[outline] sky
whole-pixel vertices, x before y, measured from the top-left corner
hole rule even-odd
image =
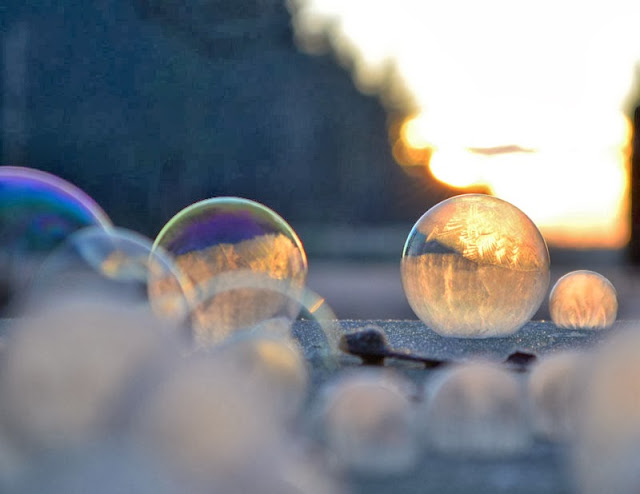
[[[395,116],[399,112],[403,119],[400,137],[405,147],[432,150],[430,162],[402,163],[406,166],[428,166],[434,178],[456,187],[486,186],[490,192],[514,203],[534,219],[552,242],[575,244],[588,247],[621,247],[628,239],[628,149],[631,133],[628,115],[638,99],[637,85],[640,44],[636,25],[640,15],[640,2],[624,0],[582,2],[564,1],[453,0],[449,1],[413,0],[380,1],[376,0],[290,0],[294,29],[300,48],[310,53],[333,53],[341,64],[350,69],[355,85],[365,93],[377,94]]]

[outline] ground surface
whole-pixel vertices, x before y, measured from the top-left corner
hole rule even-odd
[[[562,447],[538,440],[526,455],[504,460],[470,460],[439,456],[425,452],[417,468],[405,475],[392,477],[354,476],[350,478],[352,492],[371,494],[391,492],[395,494],[415,492],[492,494],[503,493],[542,493],[557,494],[574,492],[568,469],[566,450]],[[514,335],[502,338],[480,339],[446,338],[438,335],[417,321],[366,321],[350,320],[341,322],[343,331],[349,331],[373,324],[383,329],[393,347],[404,348],[433,358],[462,361],[476,356],[502,362],[509,355],[518,350],[541,355],[565,349],[591,346],[610,331],[569,331],[559,329],[549,322],[531,322]],[[314,363],[314,390],[318,389],[322,382],[332,379],[351,368],[361,365],[358,358],[340,357],[337,369],[328,369],[319,363],[318,356],[324,346],[322,335],[311,322],[298,322],[294,332],[302,343],[308,358]],[[386,365],[393,366],[417,384],[422,385],[432,371],[390,360]],[[618,328],[628,323],[617,323]]]
[[[404,475],[387,477],[355,475],[348,476],[349,492],[372,494],[391,492],[395,494],[415,492],[492,494],[505,493],[531,493],[568,494],[574,492],[567,464],[566,450],[562,447],[538,440],[528,453],[519,457],[500,460],[473,460],[440,456],[425,452],[416,468]],[[502,362],[509,355],[517,350],[533,353],[539,356],[565,349],[591,346],[612,331],[633,323],[618,322],[613,330],[599,331],[564,331],[549,322],[531,322],[515,334],[505,338],[474,339],[445,338],[428,329],[420,321],[376,320],[342,320],[339,325],[341,332],[353,331],[373,324],[384,331],[392,347],[406,349],[416,353],[438,359],[461,361],[476,357]],[[299,340],[312,367],[311,404],[314,396],[323,384],[350,370],[362,366],[359,358],[341,354],[335,363],[329,366],[323,356],[327,347],[325,336],[314,321],[298,321],[294,328],[294,335]],[[393,367],[421,387],[432,371],[417,365],[391,360],[384,364]],[[8,321],[0,319],[0,333]],[[520,374],[524,380],[527,375]]]

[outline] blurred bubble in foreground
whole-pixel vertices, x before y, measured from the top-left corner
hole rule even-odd
[[[79,189],[60,178],[42,171],[27,168],[3,166],[0,170],[0,285],[4,284],[9,298],[19,291],[37,268],[41,260],[76,230],[92,225],[106,227],[111,224],[110,220],[98,205],[87,195]]]
[[[160,384],[141,409],[139,417],[136,421],[136,440],[142,448],[176,476],[199,483],[213,480],[245,471],[263,455],[276,455],[280,453],[285,435],[280,418],[273,413],[278,408],[263,400],[281,398],[253,392],[243,384],[243,377],[237,375],[228,366],[218,363],[215,357],[207,358],[193,357],[185,361]]]
[[[603,276],[595,272],[586,270],[580,270],[568,273],[559,279],[551,291],[549,302],[549,308],[552,320],[558,327],[572,329],[602,329],[612,326],[616,319],[618,307],[616,291],[610,281]]]
[[[134,399],[148,368],[159,364],[176,348],[168,331],[160,331],[158,327],[161,323],[149,313],[118,304],[84,300],[64,302],[28,317],[17,319],[9,329],[2,362],[4,371],[0,374],[0,393],[2,397],[0,419],[10,441],[21,451],[34,456],[53,451],[84,446],[105,438],[117,436],[130,399]]]
[[[185,289],[190,305],[195,308],[192,313],[192,322],[196,341],[202,345],[220,342],[235,331],[252,327],[268,319],[283,317],[294,321],[299,311],[298,299],[303,290],[307,271],[306,256],[301,243],[293,229],[277,214],[265,206],[253,201],[231,197],[221,197],[198,202],[178,213],[165,226],[155,240],[154,248],[163,248],[172,255],[179,270],[186,280]]]
[[[513,333],[528,321],[539,307],[545,296],[549,281],[549,255],[545,241],[534,223],[516,207],[502,200],[486,195],[471,194],[453,197],[438,204],[425,213],[413,227],[407,239],[402,256],[401,270],[405,294],[413,310],[426,325],[442,335],[462,337],[490,337]]]
[[[434,449],[449,454],[471,456],[507,456],[523,452],[529,447],[531,439],[521,386],[516,377],[506,370],[489,363],[473,362],[444,371],[428,389],[428,397],[420,418],[426,433],[426,439]]]
[[[24,302],[23,311],[54,304],[62,298],[96,298],[113,300],[127,306],[150,309],[159,317],[168,318],[182,324],[188,316],[188,309],[179,274],[170,257],[160,248],[152,249],[152,242],[138,233],[120,228],[87,227],[72,234],[43,262],[31,285]],[[149,279],[154,279],[154,285],[149,285]]]
[[[251,336],[235,340],[221,346],[212,356],[225,372],[228,372],[244,382],[254,395],[264,394],[263,406],[268,407],[272,405],[276,407],[275,413],[286,419],[290,419],[298,413],[306,395],[309,378],[305,360],[302,352],[294,340],[275,339]]]
[[[396,474],[404,472],[416,464],[418,456],[418,442],[416,437],[414,409],[409,397],[411,385],[400,378],[388,372],[370,372],[362,371],[342,378],[326,389],[322,407],[322,423],[327,446],[337,466],[373,474]]]
[[[566,351],[543,357],[532,369],[529,377],[528,386],[529,399],[534,427],[537,433],[548,439],[560,441],[573,439],[575,435],[582,397],[583,399],[587,357],[585,353],[573,350]]]
[[[598,349],[590,364],[590,371],[587,375],[585,398],[581,404],[576,445],[573,451],[574,469],[579,492],[586,494],[597,494],[605,492],[620,494],[634,494],[640,491],[640,398],[640,359],[640,337],[636,323],[624,331],[615,334]]]

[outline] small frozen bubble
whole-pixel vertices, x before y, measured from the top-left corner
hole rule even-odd
[[[616,291],[612,284],[604,276],[592,271],[581,270],[568,273],[559,279],[551,291],[549,302],[549,308],[552,320],[559,328],[576,329],[602,329],[612,326],[616,319],[618,307]]]
[[[45,172],[33,169],[20,167],[0,166],[0,283],[6,283],[10,298],[21,291],[43,259],[72,233],[87,226],[109,227],[111,223],[108,217],[92,199],[78,188],[60,178]]]
[[[340,379],[327,389],[323,401],[321,419],[328,449],[340,467],[371,474],[397,474],[402,473],[414,466],[418,456],[418,442],[416,438],[414,409],[409,396],[411,386],[400,378],[387,372],[369,372],[355,373]]]
[[[0,375],[0,393],[3,425],[18,447],[28,452],[79,446],[94,439],[114,434],[114,425],[125,407],[127,397],[148,365],[154,364],[167,353],[167,341],[158,330],[159,322],[151,314],[116,305],[85,301],[67,303],[20,320],[10,329]]]
[[[507,371],[489,363],[473,362],[443,371],[429,387],[430,396],[425,404],[421,418],[427,437],[427,441],[437,450],[447,454],[473,456],[506,456],[521,453],[530,445],[531,439],[528,426],[523,391],[516,377]]]
[[[575,351],[566,351],[544,357],[532,368],[528,383],[528,391],[533,423],[535,431],[548,439],[559,441],[573,439],[575,435],[581,402],[584,392],[587,353]]]
[[[194,356],[181,364],[150,396],[140,410],[135,423],[135,434],[140,447],[177,476],[199,483],[245,471],[255,461],[269,451],[275,451],[286,438],[281,422],[274,412],[276,406],[264,402],[267,398],[264,393],[253,394],[241,381],[228,366],[217,363],[213,357],[207,358]]]
[[[576,444],[574,450],[574,463],[576,479],[580,492],[587,494],[610,492],[628,494],[640,492],[640,407],[640,361],[637,357],[640,353],[640,337],[636,326],[628,331],[616,334],[596,352],[587,375],[586,392],[582,403]]]
[[[534,223],[516,207],[493,196],[470,194],[453,197],[438,204],[425,213],[412,228],[403,251],[401,271],[405,294],[414,312],[428,327],[445,336],[466,337],[485,337],[506,335],[514,332],[525,324],[538,309],[545,296],[549,281],[549,255],[545,241]]]
[[[275,317],[285,317],[294,321],[300,309],[295,302],[303,291],[307,270],[306,255],[299,239],[291,227],[277,214],[265,206],[250,200],[232,197],[221,197],[195,203],[177,214],[167,223],[155,240],[154,246],[163,248],[173,256],[180,271],[188,281],[187,294],[192,309],[192,319],[196,338],[201,346],[220,342],[239,329],[245,329]],[[277,283],[285,294],[272,290],[252,287],[252,280],[257,278]],[[233,290],[225,289],[228,279],[231,284],[243,281],[244,286]]]
[[[188,308],[179,273],[168,255],[158,248],[152,251],[152,242],[145,237],[132,231],[120,228],[108,228],[88,227],[73,233],[52,253],[46,258],[30,286],[23,303],[23,311],[27,313],[47,305],[56,305],[61,299],[76,298],[101,298],[132,307],[148,308],[160,317],[183,323],[188,316]],[[148,283],[152,277],[154,281],[153,286]]]

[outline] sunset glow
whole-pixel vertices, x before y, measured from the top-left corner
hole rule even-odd
[[[454,188],[481,188],[518,206],[536,222],[551,245],[586,248],[620,248],[629,239],[629,147],[631,132],[627,105],[637,99],[634,68],[640,58],[640,43],[634,23],[640,16],[640,3],[624,0],[605,2],[510,2],[506,0],[436,2],[415,0],[384,1],[291,0],[294,28],[301,47],[313,53],[331,50],[352,72],[356,86],[365,92],[378,94],[394,114],[404,115],[398,131],[391,132],[393,152],[399,164],[415,173],[421,170]]]

